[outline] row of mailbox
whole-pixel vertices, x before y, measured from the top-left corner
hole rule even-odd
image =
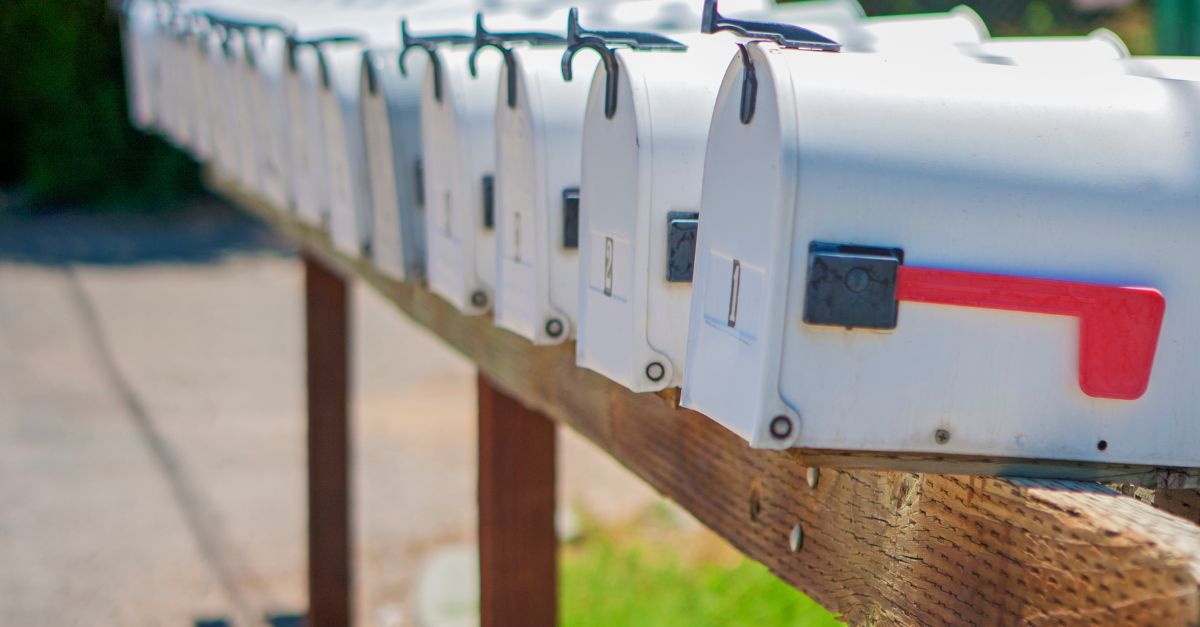
[[[1135,57],[1107,30],[1075,38],[991,38],[976,14],[964,6],[944,14],[867,19],[851,0],[813,0],[776,7],[749,0],[704,3],[666,0],[585,3],[570,9],[548,2],[411,2],[401,7],[334,1],[235,3],[130,1],[123,23],[134,123],[160,131],[229,178],[329,232],[334,245],[401,280],[418,280],[466,314],[494,313],[495,323],[541,345],[576,340],[577,362],[637,392],[681,385],[683,404],[710,416],[757,447],[939,453],[1200,467],[1200,332],[1189,321],[1200,317],[1200,176],[1200,60]]]

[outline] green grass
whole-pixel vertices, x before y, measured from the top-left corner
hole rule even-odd
[[[644,537],[621,539],[609,532],[592,532],[582,542],[564,547],[561,559],[560,598],[560,624],[566,627],[659,626],[699,627],[712,626],[832,626],[841,624],[834,616],[806,596],[779,580],[763,566],[746,559],[684,558],[675,546],[665,546]]]

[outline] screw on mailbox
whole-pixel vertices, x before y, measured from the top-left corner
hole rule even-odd
[[[476,290],[471,295],[470,299],[472,304],[476,307],[482,308],[486,306],[488,302],[487,294],[481,290]]]
[[[799,552],[803,547],[804,537],[803,530],[800,524],[796,524],[792,528],[789,539],[789,545],[792,552],[795,553]]]
[[[561,336],[564,330],[564,326],[562,321],[556,318],[552,318],[545,323],[545,330],[548,335],[553,338],[557,338]]]
[[[949,431],[945,429],[936,429],[934,436],[935,442],[940,445],[943,445],[949,442],[951,435]]]
[[[665,375],[665,368],[662,363],[655,361],[647,365],[645,372],[648,379],[655,382],[661,381]]]

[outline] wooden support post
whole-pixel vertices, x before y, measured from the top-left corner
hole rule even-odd
[[[557,620],[557,539],[554,525],[555,503],[556,444],[555,423],[540,413],[527,408],[497,388],[482,373],[478,378],[478,488],[481,603],[481,627],[553,627]]]
[[[308,562],[308,590],[309,594],[308,627],[346,627],[352,624],[352,586],[349,467],[349,400],[348,343],[349,333],[347,281],[312,256],[304,254],[307,411]]]

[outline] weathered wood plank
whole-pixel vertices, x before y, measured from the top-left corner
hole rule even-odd
[[[737,437],[701,415],[675,407],[670,395],[633,394],[596,374],[574,366],[573,345],[536,349],[523,339],[494,327],[488,317],[464,317],[419,286],[394,283],[378,276],[364,263],[333,255],[323,236],[245,198],[241,202],[310,249],[369,281],[406,314],[476,362],[493,384],[524,404],[580,432],[745,553],[852,623],[941,624],[1200,624],[1200,528],[1134,499],[1091,483],[850,469],[910,462],[962,472],[1007,471],[1014,468],[1012,460],[915,459],[838,455],[822,451],[773,452],[750,449]],[[1066,471],[1101,479],[1116,475],[1154,483],[1154,469],[1066,466]],[[807,464],[841,464],[842,469],[823,468],[814,489],[807,486]],[[803,543],[793,553],[789,539],[797,525],[803,533]],[[1037,465],[1041,474],[1059,467]]]
[[[524,626],[529,627],[554,627],[557,623],[557,537],[554,525],[556,494],[556,424],[548,418],[530,410],[491,384],[483,374],[478,377],[479,461],[478,476],[480,579],[480,615],[482,627]]]

